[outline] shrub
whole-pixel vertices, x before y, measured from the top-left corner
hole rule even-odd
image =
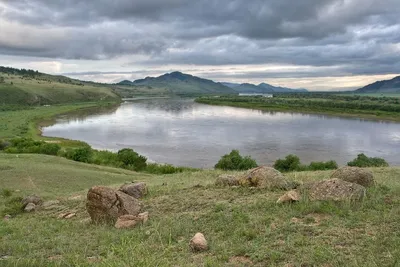
[[[282,172],[287,172],[300,170],[301,168],[300,164],[300,160],[298,156],[291,154],[287,156],[286,155],[285,159],[278,159],[274,164],[274,168]]]
[[[118,160],[122,162],[124,168],[131,169],[136,171],[140,171],[146,168],[147,164],[146,165],[147,158],[139,154],[131,149],[125,148],[126,149],[119,150],[117,156]]]
[[[67,150],[65,154],[66,158],[76,161],[81,162],[89,163],[91,159],[93,152],[91,148],[87,146],[88,147],[84,147],[75,149],[71,149]]]
[[[57,155],[61,148],[60,145],[52,143],[45,143],[41,145],[39,149],[40,154],[55,155]]]
[[[153,174],[167,174],[180,173],[186,171],[197,171],[197,169],[184,167],[176,167],[172,165],[168,164],[164,164],[150,163],[151,164],[147,164],[147,166],[145,170],[145,172]]]
[[[255,160],[248,156],[243,157],[240,155],[238,150],[233,150],[228,154],[224,155],[215,166],[216,169],[229,170],[246,170],[254,168],[258,166]]]
[[[0,140],[0,150],[4,150],[11,145],[11,143],[7,141],[3,140]]]
[[[383,158],[373,157],[368,157],[364,154],[363,153],[356,156],[358,157],[354,159],[354,160],[347,163],[348,166],[363,167],[388,167],[389,165]]]
[[[8,215],[14,216],[23,212],[22,197],[14,197],[5,202],[3,210],[1,212],[1,216]]]
[[[331,160],[332,161],[322,162],[311,162],[309,166],[308,165],[307,170],[313,171],[320,170],[331,170],[336,169],[338,168],[338,164],[335,161]]]
[[[117,167],[122,167],[123,165],[124,164],[120,161],[119,161],[117,153],[116,153],[109,151],[100,151],[94,150],[93,153],[91,161],[91,163],[99,165],[103,165]]]
[[[12,195],[12,191],[8,189],[2,188],[0,194],[1,196],[6,198],[11,196]]]

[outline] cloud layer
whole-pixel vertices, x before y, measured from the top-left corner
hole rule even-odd
[[[304,0],[300,1],[284,0],[201,0],[197,1],[187,0],[67,0],[63,1],[45,0],[0,0],[0,60],[4,56],[43,58],[47,63],[49,59],[65,62],[75,61],[86,62],[86,69],[65,67],[64,71],[99,71],[93,66],[104,64],[110,67],[107,71],[126,71],[157,68],[161,66],[177,66],[184,71],[189,66],[202,66],[205,73],[212,68],[218,68],[217,72],[208,71],[210,75],[219,79],[230,78],[236,71],[226,72],[227,67],[248,69],[235,76],[248,80],[259,78],[282,78],[339,77],[355,75],[379,75],[400,73],[400,8],[398,0]],[[275,71],[271,66],[279,66]]]

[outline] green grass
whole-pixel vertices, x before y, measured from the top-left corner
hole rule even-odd
[[[13,111],[4,111],[0,112],[0,139],[7,139],[17,137],[25,137],[44,140],[50,140],[60,142],[64,146],[78,146],[82,144],[81,142],[62,139],[60,138],[50,138],[42,137],[41,134],[40,127],[52,124],[54,122],[54,118],[62,114],[71,113],[78,116],[82,113],[84,114],[88,112],[107,110],[114,107],[116,103],[110,102],[92,102],[88,103],[83,103],[62,105],[58,105],[35,107],[29,109],[25,109]]]
[[[0,186],[12,191],[14,197],[35,193],[47,199],[59,199],[66,210],[77,211],[77,216],[69,220],[61,220],[56,218],[61,211],[39,211],[33,214],[21,214],[9,220],[0,220],[0,258],[8,256],[7,260],[0,260],[0,266],[246,266],[239,263],[246,261],[259,266],[399,266],[400,258],[400,168],[372,168],[379,186],[369,190],[366,200],[362,204],[305,203],[279,206],[275,202],[282,192],[243,188],[222,188],[214,186],[214,181],[221,171],[205,171],[158,176],[74,162],[55,157],[39,155],[12,155],[0,154]],[[117,186],[131,180],[147,182],[150,192],[143,201],[145,210],[150,212],[150,221],[146,224],[131,230],[118,230],[110,226],[96,226],[88,223],[84,200],[75,196],[84,198],[88,188],[94,185]],[[198,231],[203,232],[209,241],[210,249],[203,253],[192,253],[188,247],[189,240]],[[301,182],[323,179],[330,176],[331,171],[289,173],[289,177]],[[2,196],[0,200],[2,207],[10,196]]]

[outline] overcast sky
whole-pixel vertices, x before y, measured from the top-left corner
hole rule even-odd
[[[0,0],[0,65],[35,69],[49,73],[62,73],[75,78],[105,82],[117,82],[124,79],[132,80],[177,70],[217,81],[267,83],[296,88],[307,88],[313,90],[334,90],[360,87],[376,80],[392,78],[400,73],[400,0],[201,0]]]

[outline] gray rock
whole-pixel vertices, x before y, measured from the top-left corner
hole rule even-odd
[[[365,187],[370,187],[375,185],[375,180],[374,180],[372,172],[367,169],[365,169],[357,167],[342,167],[334,172],[331,176],[331,178],[338,178],[348,182],[356,183],[361,185]]]
[[[37,206],[33,203],[29,203],[25,206],[24,211],[28,212],[32,212],[35,211]]]
[[[326,180],[304,184],[300,190],[302,193],[306,194],[307,198],[311,201],[358,201],[363,199],[366,193],[366,189],[361,185],[345,181],[340,179],[335,178],[333,179]]]
[[[119,190],[137,199],[141,198],[146,195],[147,195],[148,191],[147,185],[143,182],[138,182],[136,183],[131,183],[122,185]]]
[[[245,185],[261,188],[272,190],[280,189],[281,190],[288,190],[296,188],[297,184],[287,179],[282,173],[275,169],[270,167],[261,166],[247,171],[240,179],[240,184]]]
[[[189,245],[192,251],[199,252],[204,251],[208,249],[208,245],[207,241],[202,233],[196,233],[194,237],[190,240]]]
[[[137,216],[140,212],[141,206],[140,202],[136,199],[120,191],[115,191],[111,188],[100,186],[95,186],[88,190],[86,207],[89,214],[93,222],[97,223],[110,222],[115,223],[120,216],[125,215],[132,215]]]
[[[24,198],[23,199],[21,202],[23,206],[24,207],[28,205],[30,203],[32,203],[36,205],[41,205],[43,201],[42,200],[39,196],[33,195],[29,196],[28,196]]]

